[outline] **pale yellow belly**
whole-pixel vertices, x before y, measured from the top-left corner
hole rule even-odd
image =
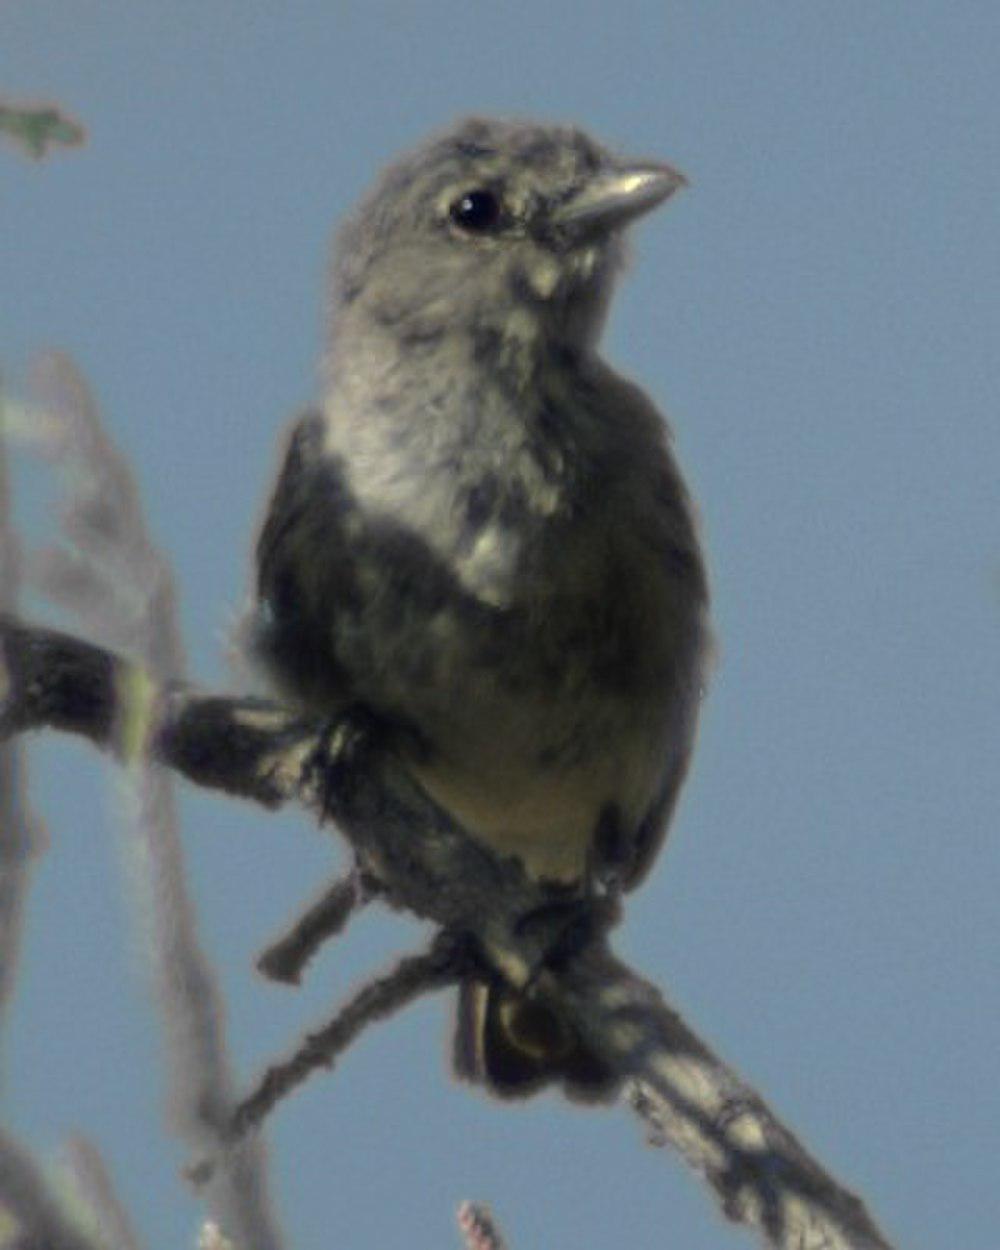
[[[521,735],[468,731],[438,745],[443,748],[431,761],[412,765],[422,785],[469,833],[498,852],[517,856],[533,876],[559,882],[578,882],[586,872],[597,825],[608,805],[615,807],[626,835],[640,823],[659,790],[670,756],[663,714],[625,717],[621,708],[617,725],[595,726],[578,760],[545,763],[544,736],[526,725]]]

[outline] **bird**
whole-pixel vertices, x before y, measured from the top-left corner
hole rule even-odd
[[[274,687],[311,712],[331,716],[346,708],[364,708],[423,789],[477,841],[498,855],[516,858],[530,877],[561,898],[632,890],[644,879],[663,842],[691,757],[712,648],[708,580],[695,508],[677,463],[667,423],[645,392],[602,359],[599,342],[632,224],[676,193],[686,179],[669,164],[625,158],[575,126],[474,116],[457,122],[390,164],[335,235],[320,400],[294,423],[258,538],[252,648]],[[601,1067],[573,1034],[508,987],[472,980],[459,991],[456,1070],[501,1097],[524,1096],[552,1082],[598,1085]]]

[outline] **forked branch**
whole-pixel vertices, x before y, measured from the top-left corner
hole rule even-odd
[[[0,646],[5,660],[0,735],[48,727],[76,733],[121,756],[144,750],[196,783],[272,806],[292,800],[333,817],[352,844],[364,871],[375,875],[391,901],[437,924],[449,941],[459,934],[475,949],[478,974],[497,977],[560,1012],[615,1076],[615,1088],[626,1095],[656,1141],[669,1141],[709,1184],[726,1216],[760,1232],[768,1245],[788,1250],[891,1250],[861,1202],[826,1173],[753,1091],[702,1042],[652,985],[614,957],[602,927],[576,953],[551,965],[543,927],[519,923],[550,901],[513,860],[501,860],[471,840],[410,778],[400,764],[349,720],[322,725],[273,702],[209,696],[179,685],[159,685],[129,662],[81,640],[0,620]],[[398,1005],[414,987],[428,989],[427,966],[393,986],[376,1012],[359,1008],[331,1024],[333,1053],[338,1053],[361,1024]],[[323,1057],[322,1038],[293,1069],[296,1080]],[[251,1124],[274,1100],[263,1092],[244,1117]],[[444,960],[439,966],[442,983],[456,974]]]

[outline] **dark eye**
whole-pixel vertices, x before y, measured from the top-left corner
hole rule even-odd
[[[449,216],[455,225],[470,233],[485,233],[495,229],[501,224],[503,213],[500,199],[496,193],[487,189],[476,189],[464,193],[450,205]]]

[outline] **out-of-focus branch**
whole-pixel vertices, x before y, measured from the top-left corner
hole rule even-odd
[[[754,1091],[712,1053],[654,987],[613,956],[601,925],[576,951],[551,966],[552,933],[522,920],[545,909],[551,899],[526,877],[515,860],[501,860],[470,839],[413,781],[399,763],[350,723],[320,724],[271,702],[208,697],[178,685],[158,685],[126,661],[74,639],[3,620],[0,632],[12,692],[0,714],[0,733],[50,726],[85,735],[104,749],[122,751],[123,725],[138,725],[153,755],[193,781],[271,806],[291,800],[334,817],[368,871],[376,873],[392,901],[473,942],[487,974],[537,997],[567,1020],[614,1076],[607,1096],[623,1090],[649,1130],[661,1141],[669,1141],[709,1184],[726,1216],[759,1232],[770,1246],[788,1250],[890,1250],[860,1201],[836,1182],[782,1125]]]
[[[50,1190],[42,1173],[30,1155],[9,1136],[0,1130],[0,1208],[18,1224],[12,1241],[17,1244],[54,1250],[105,1250],[72,1223]]]
[[[497,1227],[490,1209],[485,1204],[466,1201],[459,1205],[456,1217],[467,1250],[507,1250],[506,1243]]]
[[[125,844],[133,865],[127,880],[140,897],[134,912],[144,926],[144,946],[162,1015],[170,1078],[169,1108],[174,1125],[192,1151],[218,1151],[224,1159],[205,1195],[212,1215],[241,1250],[279,1250],[280,1240],[268,1198],[263,1144],[258,1138],[226,1153],[220,1149],[234,1103],[234,1086],[224,1039],[224,1011],[213,971],[200,946],[193,907],[189,897],[171,779],[145,752],[143,740],[123,722],[123,755],[127,761],[128,830]],[[145,671],[162,680],[179,675],[184,663],[176,617],[171,571],[147,533],[140,497],[129,466],[106,434],[86,384],[68,358],[56,354],[41,362],[37,383],[46,417],[43,450],[62,471],[68,484],[61,515],[62,541],[29,565],[29,576],[46,594],[75,610],[94,634],[135,655]]]
[[[28,885],[30,863],[41,841],[38,823],[29,811],[23,754],[19,743],[8,741],[0,746],[0,840],[0,1021],[6,1012],[13,990],[20,951],[24,902]],[[4,433],[5,423],[4,396],[0,390],[0,612],[11,613],[15,611],[19,576],[18,553],[11,526]]]
[[[131,1221],[116,1192],[106,1165],[96,1146],[85,1137],[75,1137],[66,1144],[68,1163],[74,1186],[84,1204],[92,1214],[100,1235],[102,1246],[109,1250],[141,1250],[141,1244],[132,1226]]]

